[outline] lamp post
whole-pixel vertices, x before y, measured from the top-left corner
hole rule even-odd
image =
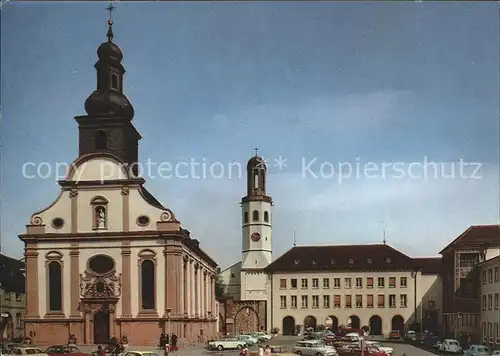
[[[414,294],[413,292],[414,298],[414,328],[416,328],[417,324],[417,280],[416,275],[417,277],[417,273],[416,271],[412,271],[411,274],[411,276],[414,282]],[[421,324],[420,327],[421,329]],[[418,330],[421,331],[423,330]]]
[[[457,339],[459,339],[460,341],[458,342],[462,342],[461,341],[460,338],[461,339],[460,335],[461,331],[461,316],[462,316],[460,312],[458,313],[457,314],[457,326],[458,332]]]
[[[232,315],[233,323],[233,338],[236,334],[236,318],[235,320],[236,314],[233,313]]]

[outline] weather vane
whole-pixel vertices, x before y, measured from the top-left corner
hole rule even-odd
[[[257,146],[255,149],[254,147],[255,155],[256,157],[258,154],[259,149]]]
[[[112,22],[112,13],[116,8],[111,2],[108,7],[106,9],[109,13],[109,21]]]

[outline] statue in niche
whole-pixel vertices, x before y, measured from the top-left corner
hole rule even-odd
[[[99,229],[105,229],[106,227],[106,212],[104,207],[103,206],[99,206],[95,208],[96,227]]]

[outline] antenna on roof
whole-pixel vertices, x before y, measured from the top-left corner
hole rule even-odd
[[[296,236],[296,232],[297,231],[293,230],[293,246],[296,246],[297,244]]]
[[[383,235],[383,244],[386,245],[386,232],[383,221],[382,220]]]

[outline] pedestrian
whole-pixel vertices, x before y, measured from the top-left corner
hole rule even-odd
[[[173,351],[177,351],[178,350],[177,345],[178,338],[176,334],[174,333],[172,333],[171,340],[171,347]]]
[[[159,340],[158,347],[161,349],[163,349],[165,345],[165,335],[166,334],[162,333]]]
[[[259,344],[258,352],[258,356],[264,356],[264,349],[261,344],[260,346]]]
[[[106,356],[106,352],[104,350],[101,345],[99,345],[97,351],[97,356]]]
[[[265,352],[265,356],[271,356],[271,349],[269,345],[266,345]]]

